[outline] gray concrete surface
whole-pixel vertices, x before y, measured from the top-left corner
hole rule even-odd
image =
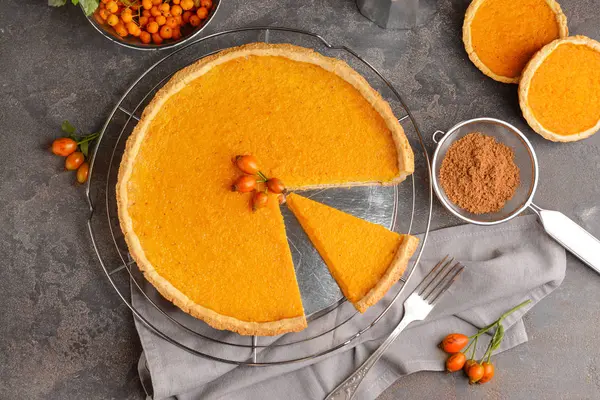
[[[46,150],[50,141],[60,134],[58,125],[66,118],[85,131],[98,130],[110,108],[134,78],[162,56],[119,48],[96,33],[76,8],[50,9],[43,0],[3,0],[0,4],[0,399],[142,399],[142,391],[135,368],[140,349],[129,312],[116,297],[96,261],[86,229],[87,210],[82,188],[73,185],[73,174],[61,172],[61,161]],[[351,0],[264,0],[260,1],[224,0],[221,12],[210,31],[247,25],[283,25],[317,31],[332,41],[349,45],[373,62],[403,93],[424,132],[446,128],[459,121],[478,116],[500,117],[516,124],[528,134],[538,152],[542,175],[536,201],[542,206],[560,209],[600,237],[600,135],[576,144],[550,144],[527,128],[519,113],[515,86],[499,84],[483,76],[467,59],[461,43],[461,23],[468,1],[428,0],[437,10],[413,31],[384,31],[362,17]],[[525,317],[531,341],[497,358],[497,379],[484,387],[469,387],[461,376],[436,373],[418,373],[402,379],[381,395],[381,399],[482,399],[600,399],[600,277],[569,255],[567,276],[563,285]],[[600,39],[600,2],[596,0],[562,0],[571,32]],[[458,224],[437,204],[434,219],[436,227]]]

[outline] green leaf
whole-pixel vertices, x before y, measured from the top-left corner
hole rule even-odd
[[[491,344],[491,351],[494,351],[499,348],[504,336],[504,328],[502,324],[500,323],[492,339]]]
[[[79,0],[79,3],[88,17],[90,15],[98,8],[99,2],[98,0]]]
[[[76,6],[77,4],[78,6],[79,1],[80,0],[71,0],[72,4]]]
[[[62,124],[61,127],[62,131],[70,135],[72,135],[75,133],[76,129],[69,121],[65,120]]]
[[[91,142],[84,142],[80,144],[80,147],[81,151],[84,155],[86,159],[88,158],[89,150],[89,143]]]
[[[51,6],[56,7],[63,6],[65,5],[67,0],[48,0],[48,5]]]

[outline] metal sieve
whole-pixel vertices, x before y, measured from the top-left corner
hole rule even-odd
[[[433,188],[439,200],[455,216],[467,222],[480,225],[493,225],[505,222],[515,217],[529,207],[538,217],[547,233],[568,250],[597,272],[600,273],[600,241],[576,223],[560,212],[544,209],[534,204],[533,199],[538,182],[538,173],[539,167],[533,146],[521,131],[509,123],[494,118],[476,118],[459,123],[446,132],[438,131],[434,132],[433,139],[437,146],[432,159],[432,168]],[[478,215],[461,208],[451,202],[440,185],[438,180],[442,162],[451,144],[472,132],[481,132],[512,148],[515,154],[515,162],[520,170],[520,185],[513,196],[500,211]]]

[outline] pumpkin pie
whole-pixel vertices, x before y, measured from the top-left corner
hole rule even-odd
[[[311,50],[286,44],[253,43],[224,51],[202,59],[175,74],[148,105],[128,141],[120,167],[117,188],[119,219],[131,254],[146,277],[162,295],[186,312],[219,329],[226,329],[248,335],[273,335],[305,329],[306,321],[278,202],[272,197],[267,207],[254,213],[249,208],[251,194],[231,193],[231,184],[239,174],[230,160],[237,154],[253,154],[260,161],[262,173],[282,179],[289,189],[301,189],[361,185],[394,185],[414,171],[413,154],[402,128],[388,104],[361,76],[342,61],[324,56]]]
[[[600,129],[600,43],[584,36],[576,36],[554,41],[543,48],[535,55],[526,68],[519,86],[519,97],[521,109],[529,125],[538,133],[549,140],[563,142],[576,141],[590,136]]]
[[[291,193],[287,198],[287,205],[294,214],[323,259],[345,296],[360,312],[364,312],[383,297],[392,285],[399,280],[406,268],[408,261],[418,246],[418,239],[412,236],[393,232],[380,225],[372,223],[296,194]]]
[[[506,83],[518,83],[523,69],[534,53],[553,40],[568,36],[567,20],[558,3],[553,0],[473,0],[467,10],[463,27],[463,41],[469,57],[474,64],[486,75],[498,81]]]

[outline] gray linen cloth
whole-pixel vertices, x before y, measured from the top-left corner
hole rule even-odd
[[[403,312],[403,301],[431,268],[448,253],[468,266],[455,285],[451,288],[425,321],[411,324],[392,345],[363,381],[355,399],[374,399],[399,377],[421,370],[443,371],[446,355],[436,346],[447,333],[458,332],[470,335],[498,318],[504,312],[528,298],[533,301],[505,320],[506,333],[500,351],[504,351],[527,341],[527,336],[522,317],[532,306],[559,286],[565,275],[566,261],[564,249],[547,236],[531,214],[494,227],[466,225],[431,232],[421,261],[394,306],[376,326],[365,333],[350,346],[321,358],[290,365],[262,367],[240,367],[195,356],[159,338],[136,319],[135,323],[141,340],[143,351],[138,366],[139,374],[149,399],[322,399],[361,364],[382,342],[401,319]],[[374,318],[384,305],[378,304],[332,333],[301,345],[312,348],[267,348],[261,354],[261,360],[272,360],[301,355],[326,348],[333,340],[355,333],[363,318]],[[185,344],[227,356],[245,349],[223,350],[216,345],[199,344],[198,339],[173,326],[142,297],[137,290],[132,288],[132,303],[144,316],[163,331]],[[335,311],[314,322],[330,324],[340,318]],[[198,330],[209,329],[201,321],[186,321],[197,324]],[[488,340],[480,340],[479,356],[483,353]],[[263,345],[278,338],[259,338]],[[221,337],[231,339],[234,334],[224,331]],[[157,293],[152,300],[163,301]]]

